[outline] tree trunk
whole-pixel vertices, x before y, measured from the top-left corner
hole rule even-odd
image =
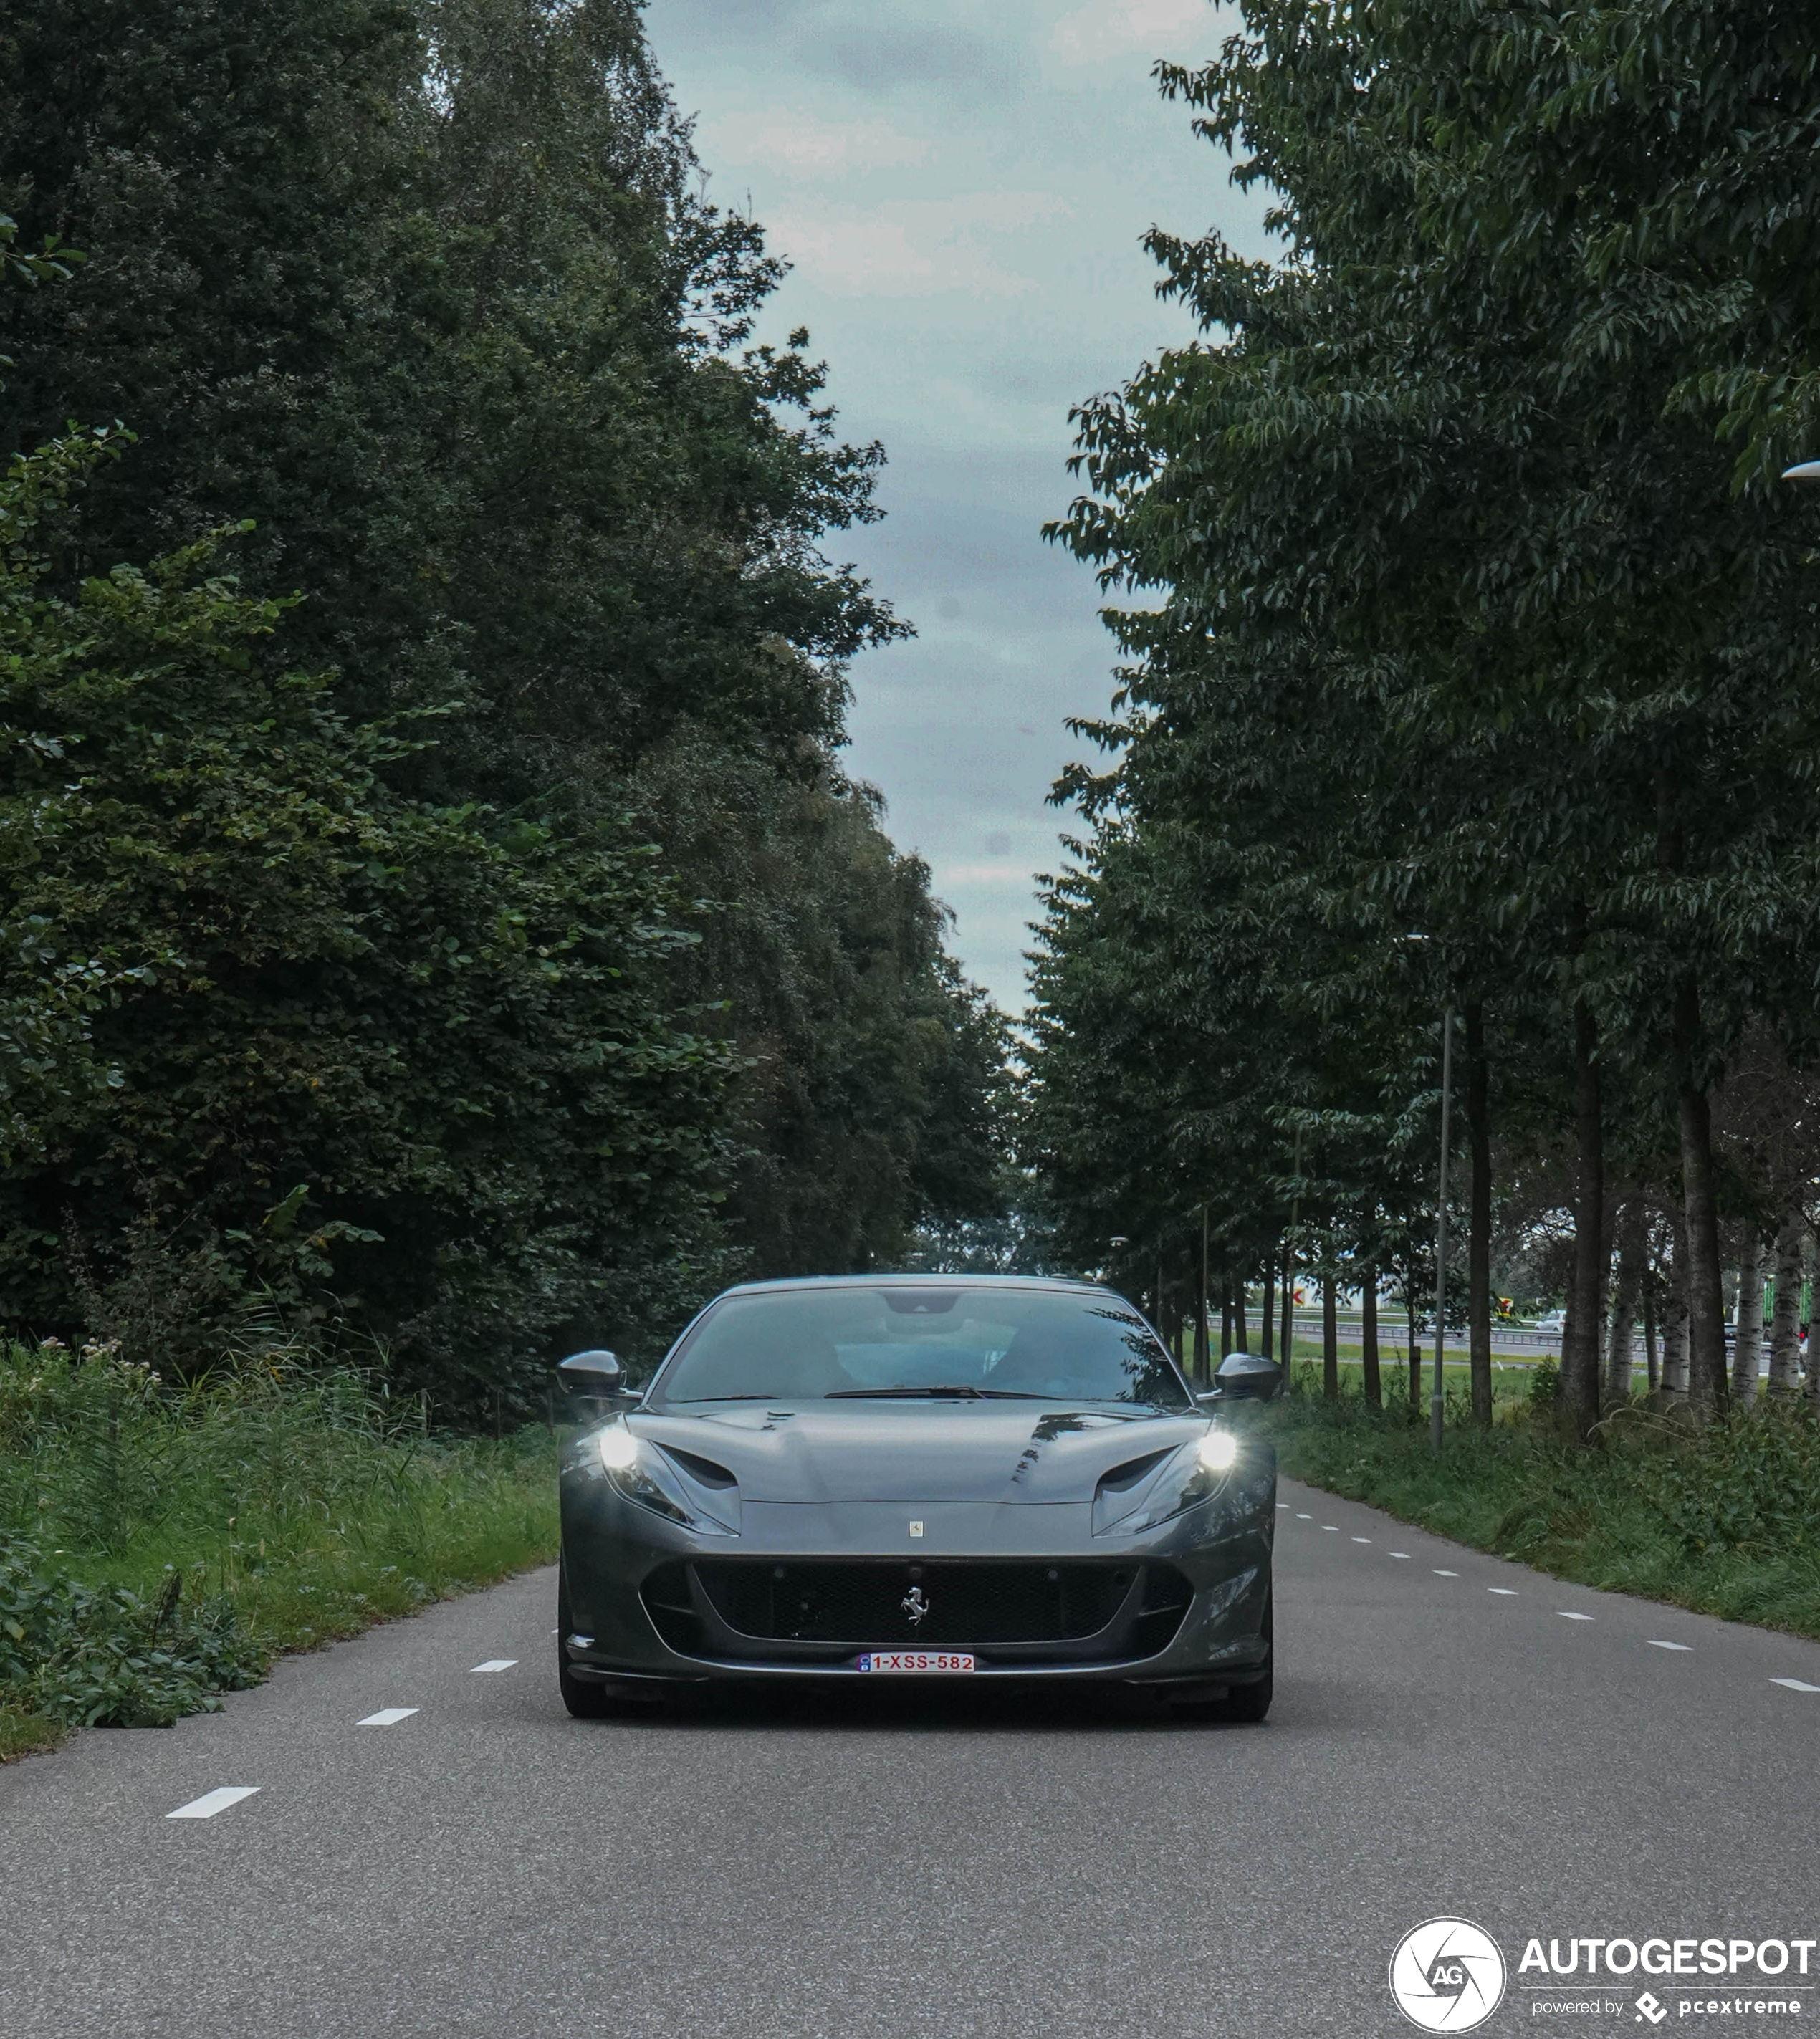
[[[1689,971],[1678,985],[1675,1007],[1675,1046],[1681,1072],[1678,1115],[1683,1184],[1689,1351],[1688,1392],[1690,1400],[1703,1414],[1720,1411],[1727,1402],[1723,1304],[1709,1102],[1704,1088],[1696,1081],[1700,1030],[1697,982]]]
[[[1769,1343],[1769,1391],[1773,1395],[1787,1396],[1797,1392],[1799,1358],[1799,1345],[1804,1221],[1798,1211],[1788,1214],[1777,1234],[1774,1267],[1774,1293]]]
[[[1223,1287],[1222,1303],[1221,1355],[1222,1360],[1233,1350],[1233,1308],[1232,1292],[1229,1285]]]
[[[1765,1264],[1768,1255],[1760,1242],[1747,1234],[1740,1263],[1738,1295],[1731,1389],[1733,1400],[1746,1407],[1754,1403],[1757,1397],[1762,1346]]]
[[[1599,1418],[1599,1338],[1606,1266],[1603,1235],[1604,1211],[1602,1077],[1597,1054],[1598,1033],[1584,998],[1576,1000],[1574,1009],[1574,1107],[1578,1148],[1578,1169],[1574,1209],[1575,1241],[1573,1291],[1561,1364],[1559,1404],[1574,1437],[1583,1442]]]
[[[1235,1350],[1249,1351],[1249,1337],[1247,1319],[1248,1304],[1247,1285],[1242,1281],[1237,1286],[1234,1295],[1234,1327],[1237,1341]]]
[[[1814,1304],[1820,1299],[1820,1257],[1817,1257],[1807,1288],[1805,1321],[1806,1352],[1805,1356],[1806,1391],[1811,1410],[1820,1418],[1820,1323],[1816,1323]],[[1816,1238],[1816,1247],[1820,1249],[1820,1236]]]
[[[1408,1342],[1408,1365],[1409,1402],[1408,1417],[1412,1423],[1419,1419],[1422,1396],[1422,1350],[1417,1328],[1418,1306],[1412,1279],[1405,1282],[1404,1290]]]
[[[1641,1199],[1632,1198],[1621,1209],[1618,1218],[1618,1276],[1611,1321],[1605,1384],[1607,1399],[1617,1406],[1629,1402],[1634,1354],[1633,1328],[1644,1277]]]
[[[1274,1335],[1276,1255],[1274,1247],[1267,1259],[1263,1279],[1260,1327],[1260,1355],[1267,1359],[1274,1357]]]
[[[1471,1399],[1474,1422],[1489,1426],[1492,1418],[1491,1302],[1489,1259],[1491,1221],[1491,1156],[1488,1069],[1484,1054],[1482,1005],[1474,1003],[1465,1006],[1464,1016],[1468,1062],[1467,1111],[1471,1173],[1469,1228],[1469,1323]]]
[[[1336,1280],[1330,1267],[1322,1277],[1322,1317],[1323,1395],[1329,1399],[1337,1399],[1339,1391],[1337,1350],[1337,1305]]]
[[[1291,1368],[1294,1354],[1294,1315],[1295,1278],[1295,1260],[1293,1244],[1285,1242],[1280,1346],[1282,1365],[1286,1379]]]
[[[1674,1219],[1673,1253],[1664,1296],[1663,1321],[1662,1389],[1667,1395],[1685,1398],[1688,1392],[1689,1367],[1689,1316],[1687,1285],[1687,1260],[1683,1220]]]
[[[1197,1263],[1193,1273],[1193,1339],[1192,1376],[1198,1386],[1206,1387],[1210,1377],[1208,1356],[1208,1316],[1206,1290],[1203,1266]]]
[[[1657,1316],[1656,1289],[1653,1280],[1646,1278],[1643,1292],[1643,1313],[1647,1391],[1653,1396],[1661,1386]]]
[[[1381,1409],[1382,1399],[1378,1341],[1377,1271],[1369,1267],[1362,1271],[1361,1282],[1362,1384],[1366,1405],[1374,1409]]]

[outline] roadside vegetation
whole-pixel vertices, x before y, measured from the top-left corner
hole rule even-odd
[[[1197,1349],[1280,1350],[1286,1287],[1358,1295],[1367,1399],[1382,1399],[1371,1312],[1381,1293],[1433,1320],[1443,1067],[1450,1067],[1448,1308],[1472,1363],[1472,1421],[1491,1423],[1495,1295],[1564,1304],[1555,1418],[1583,1445],[1643,1385],[1706,1416],[1803,1394],[1820,1415],[1820,1365],[1801,1361],[1820,1207],[1820,492],[1780,476],[1820,454],[1820,305],[1803,241],[1776,226],[1820,211],[1820,67],[1809,26],[1769,5],[1403,0],[1366,8],[1242,0],[1233,32],[1204,65],[1160,64],[1159,82],[1209,146],[1206,171],[1265,203],[1262,243],[1153,231],[1160,287],[1200,328],[1077,411],[1077,496],[1050,535],[1100,575],[1121,663],[1109,712],[1080,728],[1100,752],[1056,784],[1078,828],[1038,930],[1022,1137],[1065,1257],[1106,1269]]]
[[[849,659],[909,628],[838,556],[846,530],[872,520],[882,448],[842,441],[807,332],[761,344],[755,326],[784,271],[754,218],[720,207],[646,44],[637,0],[253,0],[222,10],[147,0],[124,36],[108,0],[23,0],[9,10],[0,107],[0,1324],[24,1336],[108,1340],[170,1376],[205,1365],[252,1313],[350,1351],[383,1341],[395,1384],[473,1422],[539,1414],[549,1359],[590,1342],[648,1357],[704,1298],[739,1274],[861,1268],[912,1253],[924,1231],[996,1215],[1005,1023],[956,964],[926,866],[891,843],[878,794],[842,769]]]
[[[1465,1384],[1451,1391],[1450,1433],[1440,1455],[1430,1446],[1425,1404],[1412,1420],[1401,1385],[1375,1411],[1352,1386],[1333,1399],[1320,1395],[1315,1369],[1301,1365],[1302,1392],[1260,1410],[1286,1475],[1379,1508],[1419,1527],[1588,1586],[1639,1594],[1714,1616],[1820,1636],[1820,1427],[1795,1403],[1731,1412],[1701,1425],[1684,1408],[1651,1411],[1640,1403],[1606,1414],[1590,1450],[1564,1439],[1554,1420],[1552,1379],[1540,1369],[1528,1394],[1499,1402],[1492,1426],[1473,1426]]]
[[[219,1705],[218,1693],[256,1683],[276,1653],[316,1646],[553,1557],[556,1546],[555,1441],[539,1423],[500,1437],[453,1436],[428,1428],[420,1401],[389,1397],[382,1376],[330,1364],[300,1342],[248,1347],[185,1380],[168,1380],[105,1345],[74,1353],[51,1342],[0,1346],[0,1759],[54,1745],[75,1726],[156,1726]]]

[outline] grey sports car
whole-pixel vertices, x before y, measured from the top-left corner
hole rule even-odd
[[[853,1680],[876,1676],[1116,1683],[1259,1721],[1271,1703],[1275,1455],[1250,1426],[1222,1418],[1222,1403],[1275,1370],[1248,1360],[1226,1392],[1197,1399],[1150,1325],[1119,1295],[1085,1282],[1018,1278],[890,1275],[773,1281],[728,1289],[693,1319],[639,1398],[623,1391],[611,1354],[578,1354],[564,1372],[606,1401],[607,1418],[578,1435],[562,1466],[558,1665],[563,1699],[578,1717],[722,1680]]]

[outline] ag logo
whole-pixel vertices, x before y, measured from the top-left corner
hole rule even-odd
[[[1400,2009],[1417,2027],[1432,2033],[1465,2033],[1478,2026],[1497,2009],[1505,1992],[1507,1973],[1503,1957],[1495,1942],[1476,1924],[1456,1919],[1438,1917],[1414,1928],[1399,1943],[1390,1961],[1389,1988]]]

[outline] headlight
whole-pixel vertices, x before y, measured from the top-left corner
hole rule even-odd
[[[621,1420],[606,1426],[594,1440],[600,1463],[614,1488],[628,1500],[701,1535],[738,1536],[741,1532],[738,1486],[724,1471],[685,1453],[674,1457],[659,1446],[636,1437]]]
[[[598,1434],[597,1448],[603,1468],[610,1473],[629,1471],[639,1458],[639,1441],[621,1422],[607,1426]]]
[[[1129,1484],[1119,1482],[1116,1471],[1103,1479],[1094,1499],[1092,1533],[1137,1534],[1155,1527],[1211,1498],[1224,1485],[1238,1457],[1237,1440],[1229,1432],[1210,1430],[1201,1438],[1169,1455],[1149,1477]]]
[[[1217,1430],[1210,1430],[1200,1441],[1196,1450],[1200,1464],[1210,1472],[1225,1472],[1232,1468],[1238,1456],[1237,1440],[1231,1433]]]

